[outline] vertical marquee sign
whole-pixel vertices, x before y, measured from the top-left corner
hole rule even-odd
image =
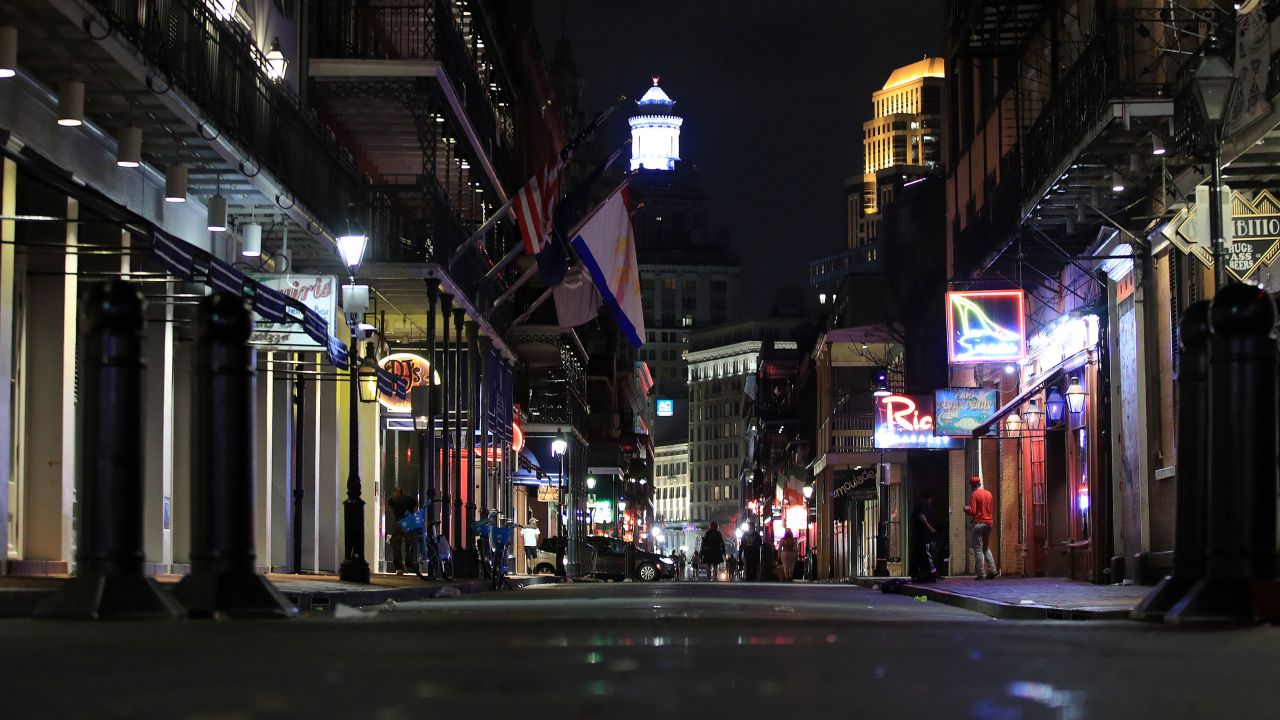
[[[1025,357],[1025,306],[1024,293],[1019,290],[997,290],[993,291],[959,291],[947,293],[948,356],[951,364],[969,364],[1017,362]]]
[[[891,395],[876,398],[875,410],[874,447],[878,449],[927,449],[938,450],[959,449],[964,447],[963,440],[955,437],[935,436],[934,431],[934,398],[930,396]]]

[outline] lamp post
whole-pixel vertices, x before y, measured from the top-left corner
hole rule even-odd
[[[1236,80],[1234,70],[1223,56],[1215,37],[1211,36],[1192,73],[1193,90],[1208,125],[1212,152],[1211,168],[1212,172],[1209,197],[1209,220],[1214,262],[1215,284],[1219,289],[1227,283],[1221,196],[1221,149],[1222,131],[1232,97]]]
[[[361,319],[369,304],[369,286],[351,284],[342,287],[343,308],[351,331],[351,341],[349,359],[349,475],[347,483],[347,497],[343,504],[344,514],[344,555],[339,570],[340,580],[352,582],[369,583],[370,569],[364,555],[364,502],[361,496],[361,480],[359,474],[359,407],[361,400],[361,371],[365,369],[361,360],[357,359],[361,337],[366,331]],[[350,254],[344,249],[343,258],[349,268],[354,269],[360,262],[364,248],[361,242],[358,254]],[[343,247],[354,251],[354,242]]]

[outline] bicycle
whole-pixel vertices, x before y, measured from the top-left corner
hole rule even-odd
[[[434,531],[442,523],[438,520],[426,522],[426,516],[430,503],[422,508],[405,516],[399,522],[409,541],[405,561],[411,566],[418,577],[423,580],[443,579],[447,581],[453,578],[453,564],[451,547],[446,536]]]
[[[509,589],[514,589],[506,576],[509,571],[507,552],[512,534],[511,527],[499,527],[491,520],[473,521],[471,525],[472,531],[477,540],[476,544],[477,554],[481,561],[484,575],[491,580],[491,588],[496,591],[505,585]]]

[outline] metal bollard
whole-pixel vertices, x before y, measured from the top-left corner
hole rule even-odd
[[[80,370],[81,425],[78,435],[79,468],[81,473],[77,546],[77,574],[33,613],[36,618],[83,619],[166,619],[178,616],[182,609],[150,578],[144,576],[143,483],[143,403],[145,302],[135,284],[115,280],[94,285],[82,301],[79,323],[85,334]]]
[[[255,383],[254,352],[248,342],[253,327],[249,303],[234,295],[219,293],[202,299],[197,312],[193,402],[192,483],[192,571],[174,590],[175,597],[186,606],[192,617],[210,617],[220,613],[233,618],[280,618],[293,616],[294,607],[255,568],[253,513],[255,461],[254,388]]]
[[[1276,308],[1268,293],[1254,286],[1237,283],[1220,288],[1210,308],[1211,329],[1209,378],[1211,426],[1209,457],[1208,529],[1205,574],[1165,617],[1172,623],[1250,623],[1262,619],[1254,600],[1255,584],[1275,576],[1275,531],[1277,398],[1276,393],[1277,351],[1275,336]]]
[[[1206,439],[1210,437],[1209,377],[1210,301],[1200,301],[1189,306],[1181,318],[1178,387],[1177,446],[1177,494],[1174,560],[1172,574],[1162,579],[1153,590],[1131,613],[1131,619],[1160,621],[1197,581],[1204,577],[1207,524],[1208,480],[1208,450]]]

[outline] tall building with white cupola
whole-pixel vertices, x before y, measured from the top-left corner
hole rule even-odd
[[[654,170],[674,170],[680,158],[680,130],[684,119],[674,114],[673,109],[675,102],[659,86],[659,76],[651,79],[654,83],[637,103],[638,113],[629,119],[632,138],[631,170],[647,169]]]

